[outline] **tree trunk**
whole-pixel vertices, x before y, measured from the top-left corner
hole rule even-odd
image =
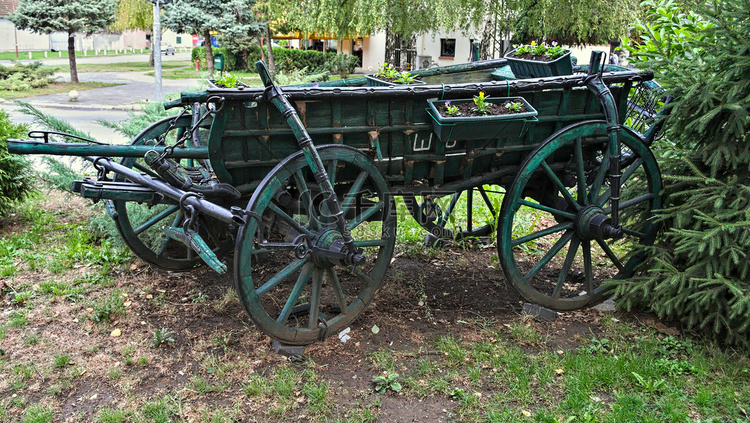
[[[396,39],[395,35],[391,31],[390,25],[386,29],[386,37],[385,52],[384,63],[389,63],[396,66],[398,65],[393,63],[395,62]]]
[[[265,48],[262,35],[261,37],[260,35],[259,40],[260,48],[261,60],[265,62]]]
[[[490,17],[488,16],[483,30],[480,51],[480,60],[487,60],[491,58],[491,46],[494,42],[495,33],[494,29],[495,29],[494,21],[497,16]]]
[[[207,68],[209,75],[214,75],[214,58],[212,49],[211,36],[210,31],[206,30],[204,33],[204,44],[206,51]]]
[[[266,41],[268,48],[268,66],[270,71],[273,72],[275,71],[275,66],[273,56],[272,43],[270,25],[266,25]]]
[[[71,81],[73,83],[79,83],[76,64],[75,53],[75,42],[74,33],[70,32],[68,34],[68,47],[69,61]]]

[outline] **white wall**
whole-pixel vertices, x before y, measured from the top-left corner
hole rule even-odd
[[[385,56],[385,51],[386,37],[385,32],[380,32],[364,38],[363,43],[363,60],[362,67],[369,73],[370,69],[375,69],[383,63]]]
[[[50,47],[49,36],[42,34],[35,34],[28,31],[15,31],[15,27],[12,22],[6,19],[0,19],[0,52],[4,52],[15,51],[16,45],[16,34],[18,41],[18,47],[19,51],[38,50],[48,50]]]
[[[470,61],[470,53],[471,51],[470,40],[480,41],[479,36],[473,37],[465,35],[459,32],[447,32],[438,34],[425,34],[417,37],[417,54],[421,56],[432,56],[432,61],[436,63],[440,66],[445,66],[463,63]],[[455,55],[453,59],[445,58],[440,60],[440,39],[456,39],[455,51]]]

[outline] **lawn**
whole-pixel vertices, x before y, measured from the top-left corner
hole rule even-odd
[[[149,66],[147,58],[142,62],[103,63],[77,64],[77,69],[79,73],[88,72],[144,72],[153,70],[153,66]],[[164,61],[162,64],[162,69],[166,70],[186,67],[190,66],[190,61]],[[54,65],[55,72],[69,72],[69,65]]]
[[[0,60],[41,60],[49,58],[68,58],[68,53],[66,49],[65,51],[55,51],[57,52],[46,51],[19,52],[18,57],[16,57],[15,51],[11,52],[4,52],[0,53]],[[96,53],[90,50],[87,51],[85,56],[83,51],[76,51],[76,57],[99,56],[99,55],[104,56],[104,55],[113,56],[139,54],[148,54],[150,49],[129,49],[127,50],[100,50]]]
[[[109,422],[155,421],[362,422],[421,421],[501,422],[668,422],[747,421],[750,398],[750,361],[745,353],[718,348],[649,315],[601,312],[591,309],[561,313],[554,322],[539,322],[520,314],[520,297],[508,287],[496,265],[494,248],[466,245],[427,250],[421,246],[418,226],[402,212],[398,220],[401,233],[390,271],[374,304],[351,325],[350,340],[344,344],[334,335],[307,348],[302,358],[291,361],[274,353],[270,339],[249,322],[234,291],[232,278],[201,268],[185,273],[164,272],[142,263],[112,241],[91,230],[109,219],[100,203],[95,209],[79,198],[44,188],[44,193],[17,207],[10,216],[0,220],[0,308],[0,421],[86,421]]]
[[[66,82],[54,82],[43,88],[35,88],[28,90],[17,91],[5,90],[0,90],[0,98],[5,99],[14,99],[38,96],[52,94],[65,93],[74,89],[80,91],[112,86],[121,85],[116,83],[90,82],[85,82],[77,84]]]

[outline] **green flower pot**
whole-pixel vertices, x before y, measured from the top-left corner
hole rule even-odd
[[[433,131],[443,143],[455,140],[490,140],[499,138],[508,139],[520,138],[526,131],[528,122],[536,120],[538,113],[523,97],[501,97],[497,98],[487,98],[486,103],[501,104],[508,100],[524,102],[528,111],[520,113],[501,115],[444,117],[438,112],[439,108],[443,110],[447,100],[428,100],[429,107],[428,111],[433,119]],[[473,99],[461,99],[459,100],[450,100],[451,104],[474,103]]]
[[[565,54],[554,60],[549,62],[528,60],[516,58],[512,56],[516,51],[515,49],[504,56],[510,66],[513,73],[517,79],[547,77],[554,76],[573,75],[573,68],[570,51],[567,49]]]

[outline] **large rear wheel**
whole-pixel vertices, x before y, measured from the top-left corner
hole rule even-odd
[[[506,194],[501,210],[498,237],[499,258],[506,277],[525,300],[557,310],[568,310],[594,304],[604,299],[608,290],[603,281],[629,277],[644,257],[644,247],[653,244],[659,226],[653,220],[653,211],[662,205],[662,182],[655,158],[637,134],[626,128],[621,131],[621,176],[620,222],[623,232],[617,235],[606,228],[611,216],[610,198],[608,142],[606,121],[589,121],[569,126],[554,134],[529,155]]]
[[[335,191],[361,258],[355,264],[348,259],[354,252],[348,251],[336,223],[336,219],[328,209],[321,186],[302,151],[293,154],[277,165],[256,189],[247,207],[248,223],[240,229],[235,253],[235,281],[240,300],[249,316],[264,333],[286,344],[295,345],[308,344],[339,332],[352,322],[368,305],[382,284],[393,253],[396,236],[396,214],[388,185],[372,160],[357,149],[337,145],[316,147]]]

